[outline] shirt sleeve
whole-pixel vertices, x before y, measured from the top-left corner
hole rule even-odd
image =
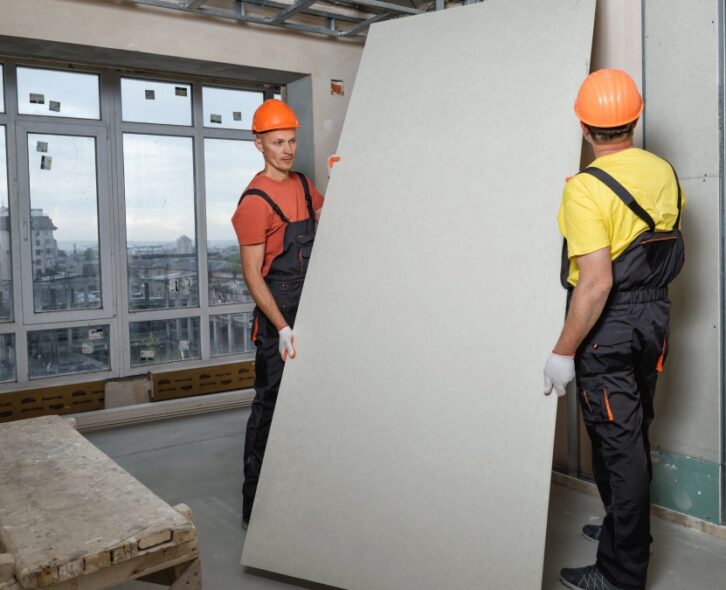
[[[314,210],[317,211],[323,206],[324,202],[324,196],[319,192],[315,186],[311,184],[311,195],[313,207]]]
[[[237,208],[232,217],[232,224],[237,235],[238,243],[242,246],[260,244],[266,241],[267,233],[270,225],[269,220],[270,207],[262,198],[251,196],[247,196]]]
[[[559,226],[562,233],[567,240],[569,257],[585,255],[609,246],[611,242],[607,225],[603,215],[596,203],[590,196],[586,187],[579,180],[573,179],[564,188],[562,202],[558,217]]]

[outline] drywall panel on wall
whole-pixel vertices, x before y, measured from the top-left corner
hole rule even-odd
[[[555,221],[564,179],[578,168],[581,136],[571,102],[588,70],[595,1],[490,0],[485,3],[376,25],[369,36],[340,143],[341,160],[333,175],[295,329],[299,355],[286,368],[243,556],[243,564],[353,590],[536,588],[540,587],[557,399],[542,395],[542,367],[561,329],[564,294],[558,281],[561,241]]]
[[[682,273],[669,289],[672,302],[671,344],[665,372],[661,376],[656,399],[656,416],[653,426],[653,444],[664,449],[712,461],[719,461],[719,294],[719,229],[718,206],[719,197],[718,178],[682,180],[683,189],[689,201],[683,217],[683,230],[686,248],[686,262]]]
[[[718,52],[718,0],[646,0],[644,6],[645,118],[646,124],[645,135],[646,147],[673,162],[682,178],[699,178],[719,175],[718,127],[719,115],[718,91],[719,77]]]
[[[720,406],[719,379],[721,361],[719,353],[719,126],[718,1],[646,0],[644,4],[645,132],[645,147],[671,161],[678,172],[688,199],[688,205],[684,218],[684,233],[686,240],[686,263],[682,274],[671,288],[672,310],[672,344],[667,368],[657,394],[656,419],[653,426],[653,443],[665,450],[718,462],[720,442],[718,410]]]

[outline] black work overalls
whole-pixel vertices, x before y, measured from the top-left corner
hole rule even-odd
[[[576,358],[577,393],[586,427],[591,440],[594,475],[606,512],[597,554],[597,566],[613,584],[625,589],[642,590],[645,586],[649,556],[650,530],[650,484],[652,473],[648,430],[654,416],[653,403],[657,374],[662,371],[668,349],[670,305],[667,286],[680,273],[684,260],[684,245],[679,227],[682,197],[678,178],[677,218],[671,231],[655,232],[656,223],[622,185],[600,168],[587,168],[582,172],[593,175],[605,184],[648,226],[612,264],[613,286],[604,311],[577,351]],[[565,246],[562,274],[563,285],[572,290],[566,281],[569,264]]]
[[[250,416],[247,423],[244,453],[243,520],[249,522],[276,401],[284,367],[284,363],[278,349],[279,339],[278,330],[259,309],[255,307],[252,337],[257,348],[255,363],[255,397],[252,403]],[[316,232],[315,215],[308,183],[303,174],[296,173],[304,190],[308,216],[305,220],[291,222],[269,195],[259,189],[249,189],[242,194],[239,202],[252,194],[265,200],[275,213],[285,224],[283,252],[273,260],[265,281],[287,324],[293,328]]]

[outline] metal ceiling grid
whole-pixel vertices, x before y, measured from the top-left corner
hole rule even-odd
[[[415,15],[434,9],[444,8],[444,0],[400,0],[403,4],[381,0],[294,0],[290,3],[283,0],[126,0],[135,4],[177,10],[211,17],[228,19],[253,24],[273,26],[304,33],[311,33],[350,39],[365,40],[367,29],[373,23],[402,16]],[[472,0],[466,0],[462,3],[468,3]]]

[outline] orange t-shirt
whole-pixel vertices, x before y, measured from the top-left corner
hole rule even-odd
[[[268,203],[259,195],[247,195],[232,216],[232,223],[241,246],[265,243],[265,256],[261,273],[263,277],[267,275],[274,259],[282,253],[284,246],[284,234],[286,225]],[[295,172],[285,181],[276,181],[258,172],[245,190],[256,189],[263,191],[276,203],[290,222],[302,221],[309,216],[301,180]],[[318,210],[322,207],[324,198],[307,178],[314,211]]]

